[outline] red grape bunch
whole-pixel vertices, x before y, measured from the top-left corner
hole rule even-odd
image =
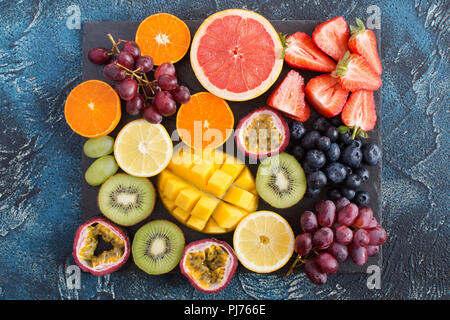
[[[313,283],[319,285],[325,283],[329,274],[333,274],[337,272],[339,264],[345,262],[349,256],[356,265],[361,266],[366,264],[368,257],[377,255],[380,245],[385,243],[387,236],[385,229],[381,227],[374,215],[372,209],[367,206],[359,207],[343,196],[335,201],[327,200],[320,200],[315,205],[315,212],[309,211],[303,212],[300,218],[300,222],[303,232],[295,238],[295,249],[297,256],[286,276],[292,273],[294,268],[298,265],[303,265],[306,274]]]
[[[190,91],[186,86],[180,85],[179,86],[175,66],[171,63],[164,63],[160,65],[154,70],[154,63],[152,57],[141,55],[141,51],[136,42],[132,41],[120,40],[117,43],[110,34],[107,34],[113,45],[111,51],[101,47],[91,49],[88,54],[90,61],[96,64],[106,64],[103,70],[104,76],[108,79],[115,82],[115,88],[122,100],[125,100],[125,108],[128,114],[133,115],[137,115],[142,114],[145,119],[152,123],[160,123],[164,117],[169,117],[176,113],[177,109],[177,103],[184,104],[190,100]],[[122,51],[119,46],[123,42]],[[153,79],[149,73],[153,71]]]

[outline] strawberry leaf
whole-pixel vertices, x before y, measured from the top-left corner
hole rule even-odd
[[[282,34],[280,31],[278,34],[281,42],[282,44],[282,49],[283,47],[282,52],[281,59],[284,59],[285,55],[285,51],[288,45],[286,41],[287,34],[286,36],[286,34]]]

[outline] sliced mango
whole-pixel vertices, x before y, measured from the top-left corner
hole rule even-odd
[[[189,227],[198,231],[202,231],[206,224],[207,220],[203,220],[197,217],[191,215],[185,224]]]
[[[212,217],[217,224],[221,227],[227,229],[225,228],[230,228],[235,227],[240,220],[248,213],[236,207],[225,203],[221,202],[213,213]]]
[[[191,211],[194,206],[200,198],[201,197],[201,193],[192,188],[191,189],[187,189],[181,190],[176,198],[175,203],[176,206],[186,211]]]
[[[217,197],[221,198],[224,194],[231,184],[233,180],[232,176],[225,172],[221,170],[216,170],[213,174],[210,179],[209,179],[206,187],[206,191],[212,194]]]
[[[219,202],[219,200],[205,195],[205,196],[201,197],[200,199],[192,210],[191,214],[203,220],[208,220],[210,216],[211,216]]]
[[[252,207],[253,205],[254,207],[254,200],[256,197],[255,195],[241,188],[235,186],[231,186],[229,190],[226,193],[223,199],[225,201],[235,205],[243,209],[247,209]]]

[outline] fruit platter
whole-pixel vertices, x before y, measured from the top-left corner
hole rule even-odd
[[[368,265],[381,265],[381,247],[388,237],[381,223],[381,73],[379,32],[366,29],[361,19],[351,23],[340,16],[326,21],[271,21],[252,11],[232,9],[215,13],[203,20],[184,21],[168,13],[153,14],[142,21],[112,21],[86,22],[83,26],[83,81],[69,93],[65,103],[65,120],[72,130],[83,137],[82,173],[82,224],[74,236],[73,253],[75,261],[83,271],[99,276],[114,272],[136,271],[153,276],[180,272],[198,290],[211,294],[223,290],[236,272],[275,273],[281,277],[289,277],[292,273],[304,272],[313,283],[320,285],[336,272],[364,272]]]

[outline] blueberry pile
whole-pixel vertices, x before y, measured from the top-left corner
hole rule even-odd
[[[290,127],[292,143],[290,152],[301,164],[307,177],[307,188],[306,197],[316,198],[326,186],[328,193],[328,198],[334,200],[344,197],[351,200],[359,206],[367,206],[370,200],[367,192],[361,189],[363,183],[369,179],[369,172],[365,166],[375,166],[381,159],[381,150],[376,144],[369,142],[363,142],[358,138],[353,139],[350,132],[340,132],[338,127],[342,126],[339,116],[328,120],[323,117],[318,117],[313,124],[311,130],[307,130],[302,122],[293,122]]]

